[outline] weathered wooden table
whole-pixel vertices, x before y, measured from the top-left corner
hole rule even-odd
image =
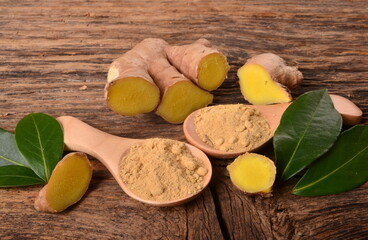
[[[108,67],[112,60],[143,39],[149,37],[161,37],[171,43],[184,44],[203,37],[207,38],[228,56],[231,67],[227,80],[215,93],[214,104],[235,103],[246,103],[240,93],[236,71],[250,55],[270,51],[280,55],[289,61],[297,61],[305,78],[301,88],[294,93],[295,97],[310,90],[326,88],[330,91],[350,98],[364,111],[363,124],[368,124],[368,2],[364,0],[358,1],[329,0],[315,1],[244,1],[240,0],[210,1],[195,0],[191,1],[102,1],[90,0],[72,1],[0,0],[0,127],[13,132],[17,122],[29,112],[43,112],[55,116],[72,115],[106,132],[121,136],[138,138],[161,137],[183,140],[182,125],[170,125],[152,113],[136,117],[124,117],[113,114],[105,105],[103,91]],[[210,187],[199,197],[186,205],[170,208],[157,208],[142,204],[128,197],[120,188],[102,164],[93,159],[94,174],[90,188],[81,202],[60,214],[37,213],[32,204],[41,186],[0,189],[0,239],[345,239],[368,239],[368,189],[366,184],[352,191],[334,196],[316,197],[300,197],[292,195],[290,191],[297,179],[275,188],[274,197],[265,199],[243,194],[232,185],[225,167],[231,160],[212,159],[214,174]],[[260,152],[272,157],[272,145]]]

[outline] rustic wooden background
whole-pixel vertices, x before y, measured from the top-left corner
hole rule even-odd
[[[134,118],[118,116],[109,111],[104,103],[103,92],[107,69],[112,60],[143,39],[149,37],[161,37],[171,43],[184,44],[203,37],[207,38],[226,54],[231,65],[231,70],[225,83],[214,92],[216,104],[245,102],[240,93],[236,72],[250,55],[270,51],[280,55],[289,61],[296,61],[305,77],[301,89],[294,93],[295,97],[309,90],[326,88],[330,91],[350,98],[364,111],[363,123],[368,124],[368,4],[367,0],[355,1],[334,0],[306,1],[267,0],[257,1],[232,0],[216,1],[207,0],[167,1],[134,0],[129,1],[65,0],[26,0],[22,1],[0,0],[0,127],[12,132],[20,118],[31,112],[44,112],[54,116],[69,115],[77,117],[102,130],[115,135],[138,138],[161,137],[184,140],[181,125],[170,125],[151,113]],[[334,196],[316,197],[300,197],[292,195],[290,191],[297,179],[275,188],[274,197],[266,199],[241,193],[231,184],[225,167],[231,161],[213,159],[214,176],[210,186],[199,198],[185,205],[172,208],[158,208],[144,205],[126,196],[105,168],[94,159],[93,164],[95,170],[91,186],[82,201],[63,213],[55,215],[35,212],[33,202],[41,186],[23,188],[0,189],[0,239],[351,239],[368,239],[368,184],[352,191]],[[272,147],[268,146],[262,153],[272,157]]]

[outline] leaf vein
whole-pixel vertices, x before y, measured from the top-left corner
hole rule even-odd
[[[0,155],[0,158],[4,159],[4,160],[16,165],[20,166],[24,166],[24,165],[19,163],[14,160],[12,160],[2,155]]]
[[[40,146],[35,145],[33,142],[26,138],[25,137],[25,141],[26,141],[32,146],[37,149],[41,151],[41,150]]]
[[[40,134],[37,124],[33,116],[32,115],[32,119],[36,129],[38,141],[39,141],[40,149],[42,157],[45,173],[46,180],[48,181],[49,177],[49,175],[48,168],[45,156],[43,147]]]
[[[39,180],[41,182],[43,181],[39,178],[30,176],[16,175],[0,175],[0,178],[9,177],[14,177],[12,178],[16,177],[21,178],[25,178]]]

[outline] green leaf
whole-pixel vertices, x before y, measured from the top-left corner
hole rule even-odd
[[[292,103],[283,114],[280,124],[275,133],[273,140],[276,158],[276,164],[279,180],[284,181],[290,178],[299,172],[323,154],[326,153],[336,140],[341,130],[342,123],[342,119],[340,115],[335,109],[329,96],[327,90],[318,90],[303,94]]]
[[[11,133],[0,128],[0,167],[3,166],[12,165],[25,166],[29,167],[29,166],[28,162],[27,162],[19,151],[16,144],[14,134]]]
[[[47,183],[55,166],[61,158],[63,151],[64,144],[63,143],[63,131],[58,121],[54,118],[48,115],[41,113],[33,113],[28,115],[18,122],[15,132],[15,137],[18,148],[36,174]]]
[[[302,178],[293,189],[293,193],[297,195],[310,196],[315,196],[335,194],[350,190],[355,188],[366,182],[368,179],[368,126],[358,125],[342,133],[336,142],[336,144],[328,152],[312,165]]]
[[[22,166],[12,165],[7,165],[9,166],[4,166],[0,167],[0,187],[11,187],[24,186],[38,184],[42,184],[45,182],[40,178],[30,169],[26,167]]]

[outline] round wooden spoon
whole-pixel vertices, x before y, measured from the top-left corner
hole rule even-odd
[[[207,154],[214,157],[223,159],[236,157],[246,152],[256,151],[269,141],[273,137],[274,133],[279,125],[282,116],[284,112],[291,103],[281,103],[283,104],[265,105],[245,105],[248,107],[253,108],[259,111],[267,120],[270,126],[271,130],[271,137],[263,143],[264,144],[256,148],[248,150],[228,152],[219,150],[212,147],[203,142],[197,134],[194,122],[197,113],[200,109],[192,113],[188,116],[184,122],[183,127],[184,134],[188,142],[197,147]],[[352,102],[348,99],[338,95],[330,94],[331,98],[335,108],[341,115],[345,124],[350,125],[358,124],[362,118],[362,111]]]
[[[140,139],[134,139],[124,138],[108,134],[90,126],[76,118],[69,116],[63,116],[58,118],[58,120],[62,126],[64,133],[64,140],[65,146],[68,150],[84,152],[94,157],[103,163],[113,176],[126,194],[139,201],[144,203],[156,206],[177,206],[193,199],[200,194],[209,183],[212,175],[212,166],[207,156],[200,150],[188,144],[186,144],[193,155],[202,161],[203,165],[208,171],[203,180],[203,189],[197,193],[181,199],[162,202],[143,199],[136,195],[126,186],[119,173],[119,163],[123,156],[127,154],[130,147],[135,144],[145,141]]]

